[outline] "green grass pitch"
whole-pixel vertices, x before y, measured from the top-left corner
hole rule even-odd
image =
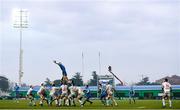
[[[98,110],[100,109],[104,110],[117,109],[122,109],[120,110],[127,109],[134,109],[132,110],[141,109],[149,109],[153,110],[156,109],[161,110],[162,108],[162,104],[161,100],[136,100],[136,104],[130,104],[129,105],[128,100],[116,100],[118,104],[118,106],[111,106],[107,107],[101,104],[100,100],[93,100],[93,104],[86,103],[84,107],[80,107],[77,103],[77,106],[75,107],[55,107],[55,105],[54,105],[51,107],[47,106],[47,104],[43,104],[45,105],[42,107],[38,105],[34,107],[35,106],[29,106],[29,101],[27,100],[20,100],[18,104],[15,100],[0,100],[0,109],[37,109],[58,109],[62,110],[67,109],[65,110],[71,109],[75,110],[79,109],[83,110],[88,109]],[[173,100],[172,103],[173,107],[172,109],[175,109],[180,110],[180,100]],[[170,109],[168,106],[168,101],[166,101],[167,105],[165,109]],[[38,104],[38,101],[37,102]]]

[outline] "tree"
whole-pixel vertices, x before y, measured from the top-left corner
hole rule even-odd
[[[51,82],[49,78],[46,78],[45,82],[45,86],[51,86]]]
[[[149,77],[145,77],[139,82],[135,84],[138,85],[159,85],[159,83],[155,82],[149,82]]]
[[[83,82],[82,77],[80,73],[81,72],[79,72],[75,73],[75,74],[72,79],[72,80],[76,86],[83,86]]]
[[[55,80],[54,79],[54,84],[57,86],[61,86],[61,80],[59,79]]]
[[[97,86],[97,80],[98,76],[96,72],[97,71],[93,71],[92,73],[93,79],[90,79],[89,85],[92,86]]]
[[[135,84],[137,85],[150,85],[151,83],[149,81],[149,77],[146,77],[142,78],[143,79],[139,82]]]
[[[6,92],[9,90],[9,81],[6,77],[2,76],[0,76],[0,90]]]

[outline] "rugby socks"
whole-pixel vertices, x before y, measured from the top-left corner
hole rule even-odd
[[[162,102],[163,106],[165,106],[165,99],[163,97]]]
[[[80,100],[79,99],[80,106],[83,107],[83,102]]]
[[[108,107],[109,105],[109,101],[110,103],[109,99],[106,99],[106,103]]]
[[[62,100],[63,99],[59,99],[59,106],[61,106]]]
[[[134,105],[135,103],[135,99],[133,97]]]
[[[65,101],[65,105],[69,106],[69,100],[67,98]]]
[[[172,102],[173,101],[169,100],[169,107],[172,107]]]
[[[41,99],[39,104],[42,106],[43,106],[43,101]]]
[[[75,101],[76,100],[72,99],[73,106],[76,106]]]
[[[55,104],[58,105],[58,101],[56,100],[55,99]]]
[[[83,101],[79,100],[79,103],[82,104],[82,102]]]
[[[36,104],[35,100],[32,100],[32,103],[35,107],[36,105]]]
[[[116,107],[117,105],[117,103],[114,98],[113,101],[115,105]]]

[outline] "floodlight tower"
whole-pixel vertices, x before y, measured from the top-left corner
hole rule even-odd
[[[99,75],[101,75],[101,54],[99,50],[99,56],[98,54],[99,60]]]
[[[84,53],[82,51],[82,75],[84,75]]]
[[[19,85],[21,85],[21,83],[24,71],[23,73],[23,55],[22,40],[22,32],[23,28],[28,28],[28,11],[25,9],[16,9],[18,10],[14,10],[13,15],[14,19],[13,20],[13,26],[14,28],[18,28],[20,33],[20,42],[19,47],[20,45],[19,50]]]

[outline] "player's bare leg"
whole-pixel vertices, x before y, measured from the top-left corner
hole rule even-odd
[[[165,103],[165,96],[163,94],[162,99],[163,108],[165,108],[166,104]]]
[[[42,107],[43,105],[43,96],[41,94],[40,99],[39,105],[40,104]]]
[[[172,108],[172,103],[171,98],[172,97],[168,96],[169,103],[169,107]]]
[[[115,104],[113,105],[117,106],[117,103],[113,97],[113,94],[111,94],[110,93],[109,98],[113,103],[111,104]]]
[[[41,96],[40,101],[40,105],[43,106],[43,101],[45,100],[48,105],[49,105],[47,98],[45,96],[41,95],[40,98]]]
[[[118,105],[115,99],[112,97],[112,100],[115,106],[117,106]]]
[[[83,106],[83,101],[82,100],[83,98],[80,94],[77,98],[81,106],[82,108]]]
[[[106,106],[110,106],[110,99],[109,94],[106,98]]]
[[[33,106],[31,105],[36,106],[36,104],[33,96],[29,95],[28,94],[27,98],[30,99],[29,105],[31,106]]]
[[[133,101],[135,105],[135,98],[133,96]]]
[[[60,95],[58,102],[59,106],[62,106],[62,97]]]

